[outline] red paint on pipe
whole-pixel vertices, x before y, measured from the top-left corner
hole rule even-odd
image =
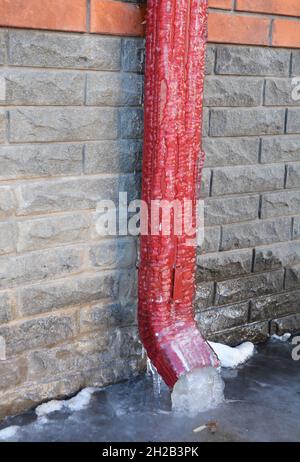
[[[196,211],[197,187],[201,182],[204,155],[199,156],[201,149],[201,139],[205,50],[207,32],[207,0],[148,0],[146,46],[145,91],[145,124],[143,166],[142,198],[151,210],[151,201],[156,200],[180,201],[191,200],[193,204],[193,225],[196,225]],[[196,254],[195,246],[186,245],[191,236],[184,233],[176,237],[173,222],[170,235],[166,236],[160,231],[157,235],[151,235],[151,218],[149,218],[149,234],[141,237],[141,262],[139,270],[139,303],[138,316],[140,337],[152,362],[168,386],[172,388],[180,376],[196,368],[220,365],[217,357],[202,336],[194,319],[194,309]]]

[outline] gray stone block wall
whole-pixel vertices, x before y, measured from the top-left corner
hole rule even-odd
[[[97,203],[102,199],[118,199],[118,191],[127,191],[129,199],[139,196],[143,125],[142,121],[144,41],[140,39],[24,30],[0,29],[0,335],[6,339],[7,361],[0,361],[0,416],[17,413],[42,401],[69,395],[88,385],[102,386],[129,377],[143,369],[144,361],[136,327],[137,273],[137,239],[132,237],[100,238],[95,229]],[[288,50],[233,46],[208,46],[203,148],[207,152],[203,181],[203,197],[205,201],[205,240],[198,252],[196,315],[202,329],[209,338],[233,345],[244,340],[263,341],[270,333],[300,330],[299,313],[300,297],[300,170],[300,104],[290,99],[291,79],[299,70],[299,53]]]
[[[294,92],[299,98],[293,98],[293,77],[299,76],[299,51],[242,46],[209,45],[207,52],[207,73],[205,87],[206,124],[204,128],[203,148],[207,152],[203,184],[205,208],[205,240],[198,253],[196,312],[200,327],[209,338],[231,344],[236,344],[244,340],[263,341],[272,333],[300,332],[300,172],[300,92]]]
[[[144,369],[144,360],[136,328],[137,239],[132,237],[99,237],[95,228],[97,203],[103,199],[118,200],[118,191],[127,191],[129,199],[139,196],[142,145],[143,53],[143,40],[63,33],[0,29],[0,334],[6,341],[6,361],[0,361],[0,418],[33,406],[42,401],[69,395],[88,385],[101,386],[128,378]]]

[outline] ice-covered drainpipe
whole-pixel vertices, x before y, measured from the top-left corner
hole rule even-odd
[[[201,181],[204,154],[199,155],[201,151],[201,140],[205,50],[207,32],[207,0],[148,0],[146,44],[145,93],[145,127],[143,165],[142,199],[150,206],[152,200],[182,201],[191,200],[195,205],[197,197],[197,186]],[[184,234],[180,236],[172,235],[167,236],[147,234],[141,237],[141,261],[139,271],[139,303],[138,316],[140,336],[149,357],[161,376],[169,387],[173,388],[179,377],[195,369],[209,367],[216,367],[220,364],[215,354],[202,336],[194,319],[194,311],[193,306],[195,291],[196,248],[185,244],[191,237]],[[195,222],[195,206],[192,218]],[[149,219],[149,231],[152,225]]]

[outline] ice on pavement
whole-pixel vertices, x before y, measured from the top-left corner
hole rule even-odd
[[[10,426],[0,431],[0,440],[6,440],[10,438],[14,437],[20,428],[19,426]]]
[[[198,414],[200,412],[204,412],[215,408],[224,401],[224,383],[221,377],[219,370],[211,367],[200,369],[195,369],[187,374],[180,377],[174,387],[171,398],[172,398],[172,408],[176,413],[187,414],[191,416]]]
[[[43,404],[37,407],[35,411],[38,417],[42,417],[57,411],[61,411],[63,408],[72,411],[79,411],[85,408],[89,403],[92,395],[96,390],[96,388],[89,387],[80,391],[77,395],[72,398],[68,400],[54,400]]]
[[[236,347],[231,347],[223,344],[212,342],[208,342],[213,349],[217,355],[220,361],[221,367],[228,368],[235,368],[243,364],[252,357],[255,351],[255,347],[253,343],[249,342],[246,342]]]

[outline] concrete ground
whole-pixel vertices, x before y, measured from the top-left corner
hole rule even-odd
[[[143,377],[124,383],[111,386],[94,393],[88,407],[78,412],[71,412],[67,410],[56,412],[41,420],[36,417],[34,411],[9,419],[0,426],[0,430],[11,425],[20,426],[13,437],[5,439],[8,441],[42,441],[52,442],[56,441],[117,442],[135,442],[140,441],[149,442],[172,441],[196,442],[207,441],[248,441],[252,442],[257,441],[300,441],[300,361],[294,361],[291,356],[292,344],[272,341],[258,347],[256,355],[244,366],[235,370],[222,370],[226,386],[225,390],[226,402],[216,410],[200,414],[193,418],[177,416],[170,412],[170,394],[164,386],[159,398],[154,397],[151,378]],[[213,421],[214,433],[206,428],[198,434],[192,430]]]

